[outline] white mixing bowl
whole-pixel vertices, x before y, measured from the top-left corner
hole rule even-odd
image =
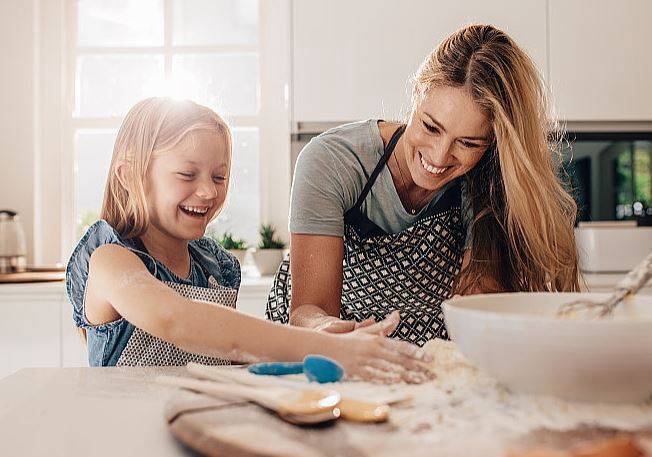
[[[511,293],[455,297],[444,302],[443,307],[448,331],[460,350],[473,364],[515,391],[558,396],[566,399],[599,402],[642,402],[652,397],[652,297],[641,296],[629,298],[618,307],[612,318],[598,320],[558,318],[554,315],[560,305],[581,297],[600,300],[609,294],[571,293]]]

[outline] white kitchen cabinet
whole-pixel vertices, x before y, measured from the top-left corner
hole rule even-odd
[[[607,293],[611,292],[619,281],[624,278],[625,273],[583,273],[582,277],[581,286],[582,291],[587,291],[597,293]],[[643,295],[647,296],[652,295],[652,282],[650,282],[637,292],[638,295]]]
[[[408,81],[426,56],[441,40],[463,25],[475,22],[491,23],[505,30],[528,52],[543,74],[546,68],[546,2],[542,0],[518,0],[446,2],[419,0],[404,2],[393,0],[302,0],[293,2],[292,21],[293,32],[292,51],[293,122],[314,122],[345,121],[377,117],[389,119],[396,118],[409,107]]]
[[[52,284],[22,284],[18,285],[0,285],[0,378],[8,375],[21,368],[28,367],[60,367],[60,303],[65,291],[60,287],[52,287]]]
[[[652,20],[652,3],[648,0],[628,0],[617,2],[610,0],[549,0],[550,28],[550,78],[560,119],[577,121],[652,121],[652,61],[650,57],[652,42],[650,27]]]

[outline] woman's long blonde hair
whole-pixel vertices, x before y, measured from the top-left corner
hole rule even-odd
[[[176,100],[168,98],[148,98],[137,103],[127,114],[121,126],[116,139],[100,217],[108,222],[125,239],[141,236],[149,225],[149,216],[145,196],[144,183],[150,160],[154,154],[171,150],[191,132],[203,130],[215,131],[223,136],[228,153],[228,170],[231,168],[231,149],[232,141],[230,131],[224,120],[212,110],[188,100]],[[120,182],[117,168],[122,162],[128,167]]]
[[[433,86],[466,87],[474,100],[488,115],[493,128],[494,141],[481,160],[467,175],[468,188],[473,210],[471,263],[459,273],[456,283],[456,293],[465,294],[478,290],[503,291],[574,291],[579,289],[578,262],[573,229],[577,210],[576,203],[560,182],[561,158],[558,144],[548,140],[560,131],[548,115],[548,103],[542,78],[531,60],[506,33],[490,25],[471,25],[458,30],[439,45],[425,60],[414,78],[413,110]]]

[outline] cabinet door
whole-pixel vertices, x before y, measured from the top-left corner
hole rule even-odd
[[[473,22],[491,23],[505,30],[528,52],[543,73],[546,67],[546,2],[542,0],[518,0],[445,2],[428,0],[412,0],[408,2],[393,0],[302,0],[293,2],[292,74],[293,78],[293,122],[347,121],[374,117],[397,119],[409,109],[408,80],[431,50],[443,39],[458,28]]]
[[[589,120],[596,121],[633,121],[652,120],[652,61],[650,48],[652,44],[650,25],[652,21],[652,3],[648,0],[628,0],[620,2],[609,0],[550,0],[550,77],[559,115],[562,119],[578,121]]]
[[[0,302],[0,378],[26,367],[60,367],[60,330],[59,326],[60,302],[58,297],[39,298],[32,295],[28,297],[18,296],[3,296]]]

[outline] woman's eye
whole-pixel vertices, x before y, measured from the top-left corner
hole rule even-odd
[[[465,147],[470,149],[472,148],[476,148],[480,146],[480,145],[473,143],[465,142],[461,142],[461,144]]]
[[[427,122],[423,121],[422,121],[424,126],[429,132],[434,133],[439,133],[439,129],[436,126],[428,124]]]
[[[179,172],[177,174],[185,179],[192,179],[194,176],[194,174],[192,173]]]
[[[213,178],[214,182],[219,183],[221,183],[225,181],[227,179],[223,176],[214,176]]]

